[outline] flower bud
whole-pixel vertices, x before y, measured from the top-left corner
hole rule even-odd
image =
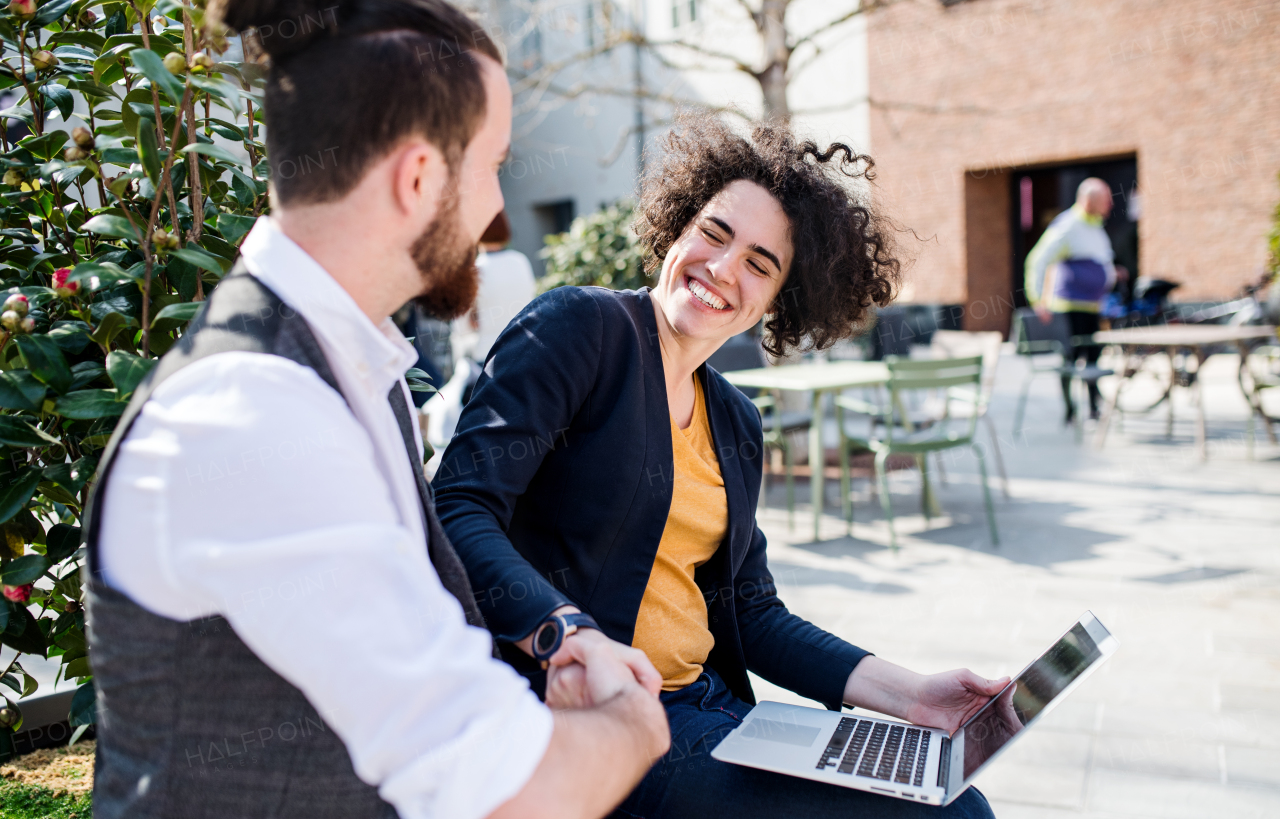
[[[98,18],[91,10],[85,10],[78,18],[79,25],[83,28],[92,28]]]
[[[82,148],[73,146],[64,150],[64,159],[69,162],[74,162],[82,160],[88,157],[90,153]]]
[[[20,185],[24,179],[23,173],[16,169],[9,169],[4,174],[2,180],[4,184],[14,186]]]
[[[54,272],[52,281],[54,289],[58,296],[65,299],[75,295],[78,291],[80,287],[79,282],[72,282],[68,283],[67,280],[72,272],[70,268],[59,268]]]
[[[68,613],[73,613],[81,610],[82,606],[78,601],[70,600],[64,605],[64,611]]]
[[[34,317],[28,316],[22,319],[21,318],[20,327],[21,331],[25,333],[30,333],[34,332],[36,327]]]
[[[11,0],[8,6],[10,13],[22,20],[27,20],[32,18],[36,15],[37,5],[35,0]]]
[[[87,128],[81,126],[75,128],[72,133],[73,140],[78,147],[87,150],[92,150],[95,146],[95,140],[92,132]]]
[[[15,293],[8,296],[3,304],[3,310],[16,312],[20,318],[27,315],[29,307],[29,302],[26,296],[19,293]]]
[[[33,67],[38,71],[43,71],[51,69],[55,67],[59,64],[59,59],[51,52],[47,50],[40,50],[32,54],[31,58]]]
[[[29,601],[33,587],[33,584],[28,583],[20,586],[3,585],[3,596],[12,602],[25,603]]]
[[[166,69],[171,73],[179,76],[185,73],[187,69],[187,63],[185,58],[181,53],[175,52],[171,52],[163,57],[163,63]]]
[[[7,332],[14,333],[20,332],[21,328],[22,317],[12,310],[7,310],[0,314],[0,324]]]
[[[0,708],[0,727],[6,728],[10,728],[18,723],[20,716],[19,712],[15,708],[7,707]]]
[[[162,229],[156,229],[152,235],[152,244],[156,249],[165,251],[178,249],[180,246],[180,240],[178,236]]]
[[[199,53],[191,57],[190,66],[191,71],[197,73],[207,73],[214,67],[215,63],[213,59],[207,54]]]

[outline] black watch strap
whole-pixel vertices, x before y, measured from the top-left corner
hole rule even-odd
[[[567,625],[574,626],[579,629],[587,628],[602,631],[598,624],[591,615],[584,612],[579,612],[561,615]]]
[[[601,630],[597,623],[589,614],[579,612],[562,615],[551,614],[535,629],[532,650],[533,656],[545,669],[551,656],[557,652],[563,643],[565,637],[585,628]]]

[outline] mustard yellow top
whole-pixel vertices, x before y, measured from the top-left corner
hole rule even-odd
[[[682,431],[672,418],[671,429],[674,464],[674,485],[671,506],[651,573],[639,610],[632,645],[644,651],[664,679],[663,690],[678,690],[696,681],[715,641],[708,627],[707,604],[694,580],[694,571],[712,557],[725,536],[727,528],[727,499],[710,431],[701,383],[695,376],[695,402],[692,423]]]

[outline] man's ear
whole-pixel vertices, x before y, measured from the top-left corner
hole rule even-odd
[[[397,158],[392,167],[392,195],[396,209],[405,216],[417,221],[428,221],[434,217],[448,181],[448,170],[442,152],[435,146],[423,140],[412,140],[401,147]]]

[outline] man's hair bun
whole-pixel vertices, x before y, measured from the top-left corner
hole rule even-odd
[[[316,40],[337,35],[340,21],[348,18],[358,0],[210,0],[208,12],[212,18],[221,22],[231,30],[242,35],[247,59],[255,59],[267,54],[276,61],[301,51]]]

